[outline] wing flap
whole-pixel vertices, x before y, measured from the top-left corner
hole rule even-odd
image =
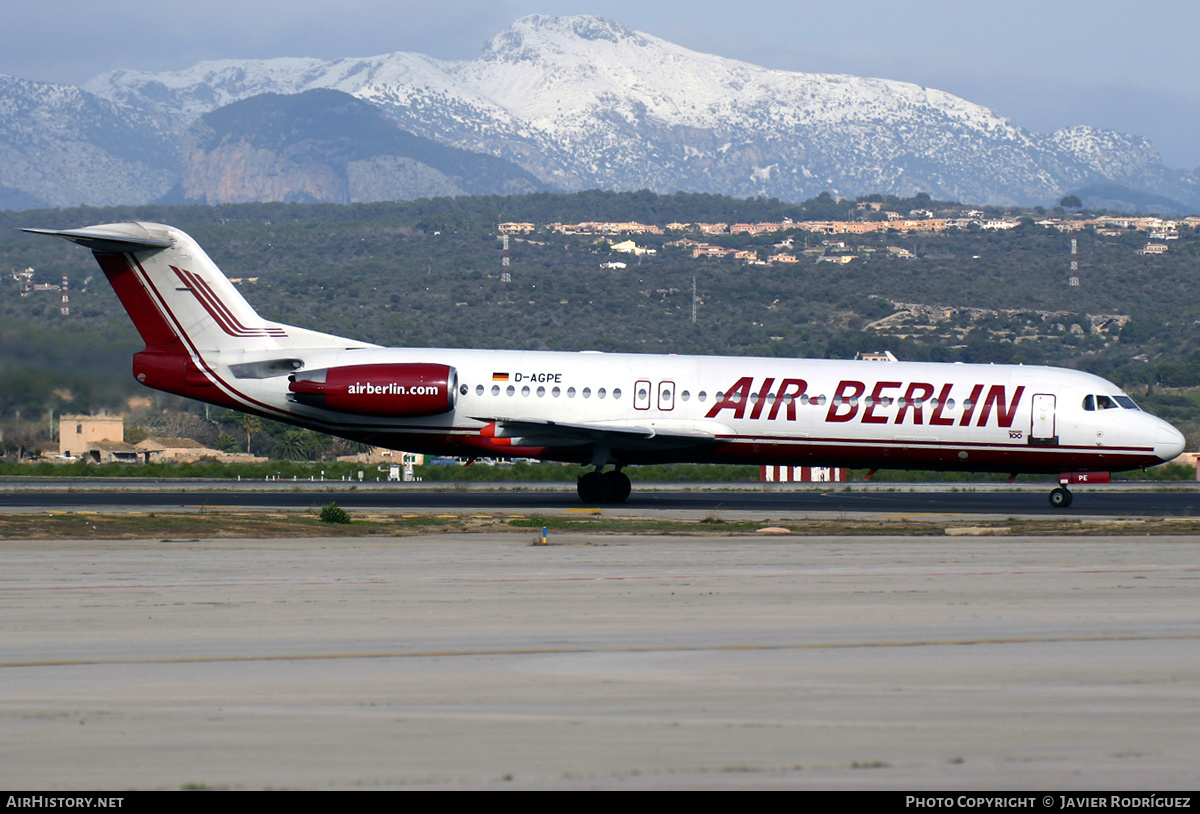
[[[594,423],[574,423],[532,419],[478,417],[474,419],[493,425],[495,437],[510,438],[519,445],[556,446],[581,446],[590,445],[643,450],[677,448],[712,442],[725,427],[700,427],[691,422],[666,425],[655,421],[645,425]]]

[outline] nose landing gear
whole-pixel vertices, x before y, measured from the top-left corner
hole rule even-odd
[[[1057,509],[1065,509],[1071,506],[1073,497],[1067,486],[1074,484],[1106,484],[1111,482],[1110,472],[1100,471],[1091,472],[1076,472],[1064,473],[1059,476],[1059,486],[1051,491],[1049,498],[1051,506]]]
[[[1052,507],[1063,509],[1067,508],[1072,504],[1073,497],[1070,491],[1063,486],[1059,486],[1051,491],[1049,497],[1049,501]]]

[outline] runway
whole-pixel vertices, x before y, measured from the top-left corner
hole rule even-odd
[[[552,536],[550,546],[532,546],[530,533],[287,540],[1,541],[0,784],[22,789],[238,788],[571,788],[1195,789],[1200,781],[1200,623],[1195,537],[1018,538]]]
[[[1053,509],[1046,500],[1053,483],[855,484],[788,485],[734,484],[638,484],[626,503],[602,507],[604,511],[634,516],[699,518],[714,511],[753,518],[931,513],[972,515],[1058,517],[1101,516],[1200,517],[1200,483],[1149,484],[1127,483],[1073,488],[1075,499],[1070,509]],[[120,479],[94,480],[81,479],[68,483],[48,481],[7,481],[0,483],[0,512],[54,510],[109,511],[216,508],[308,510],[333,500],[347,509],[378,511],[475,511],[562,512],[583,507],[570,483],[489,484],[402,484],[364,485],[336,482],[150,482]]]

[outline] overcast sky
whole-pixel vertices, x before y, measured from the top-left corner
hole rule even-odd
[[[206,59],[296,56],[335,58],[413,51],[445,59],[472,60],[489,38],[525,14],[594,14],[695,50],[786,70],[845,73],[906,81],[937,88],[989,107],[1023,127],[1042,133],[1082,123],[1150,137],[1171,167],[1200,168],[1200,5],[1191,0],[1007,0],[989,3],[972,0],[924,0],[912,4],[881,0],[809,3],[756,0],[692,0],[686,3],[656,3],[645,0],[335,0],[157,0],[42,0],[38,3],[10,3],[0,18],[0,73],[36,80],[77,84],[98,73],[115,68],[174,71]]]

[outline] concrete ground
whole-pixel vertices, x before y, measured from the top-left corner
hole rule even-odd
[[[551,535],[549,546],[532,546],[532,532],[386,538],[279,540],[10,541],[0,545],[0,786],[44,790],[156,788],[637,788],[1196,789],[1200,784],[1200,567],[1195,537],[1012,538],[920,537],[849,538]]]

